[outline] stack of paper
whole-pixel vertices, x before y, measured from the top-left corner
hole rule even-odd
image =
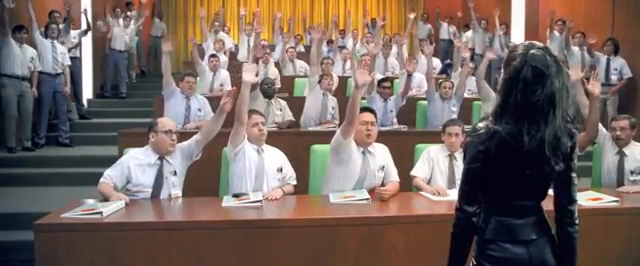
[[[588,206],[605,206],[616,205],[620,204],[620,199],[615,197],[593,191],[586,191],[577,193],[577,197],[579,205]]]
[[[244,196],[235,198],[229,194],[223,198],[222,207],[230,207],[253,206],[263,206],[263,197],[262,192],[252,192]]]
[[[114,201],[112,202],[92,203],[88,203],[74,209],[68,212],[61,215],[61,217],[70,218],[103,218],[125,207],[125,201]]]
[[[409,128],[405,125],[394,125],[396,126],[381,127],[378,129],[382,131],[389,130],[406,130]]]
[[[350,191],[342,192],[330,193],[329,198],[331,203],[371,203],[371,198],[366,189],[361,189],[359,190]]]
[[[312,130],[326,130],[328,131],[337,129],[337,125],[333,124],[323,124],[325,125],[321,125],[314,127],[310,127],[307,129]]]
[[[421,194],[432,200],[437,201],[456,201],[458,196],[458,192],[457,189],[450,189],[452,190],[447,190],[447,195],[445,196],[439,196],[424,192],[418,192]]]

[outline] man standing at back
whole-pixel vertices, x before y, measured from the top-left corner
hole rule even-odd
[[[372,80],[367,69],[361,68],[355,72],[355,88],[350,97],[347,107],[345,120],[331,141],[329,161],[322,191],[323,194],[361,189],[374,190],[376,195],[382,200],[388,200],[399,191],[399,177],[392,157],[387,147],[383,144],[375,142],[378,130],[375,110],[369,107],[360,107],[360,101],[367,86]]]

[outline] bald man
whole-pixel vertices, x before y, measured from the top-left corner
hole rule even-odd
[[[185,142],[177,143],[178,132],[176,122],[166,117],[154,119],[147,130],[149,139],[148,145],[142,148],[136,148],[130,151],[122,157],[113,165],[105,171],[97,187],[99,193],[107,200],[112,201],[149,198],[174,198],[181,197],[186,173],[190,164],[199,159],[203,148],[219,131],[227,114],[232,109],[234,89],[223,95],[217,112],[203,126],[198,133]]]

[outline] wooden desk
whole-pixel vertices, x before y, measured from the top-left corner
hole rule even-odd
[[[397,115],[398,123],[410,127],[415,127],[417,101],[426,100],[425,98],[411,98],[407,98],[405,105],[400,110]],[[296,121],[299,122],[303,111],[306,97],[282,97],[282,99],[286,101]],[[461,106],[459,117],[465,124],[471,124],[472,105],[473,101],[479,101],[479,98],[474,97],[472,98],[465,98]],[[154,98],[153,106],[155,117],[162,117],[164,110],[164,101],[163,96],[159,95]],[[338,101],[340,117],[341,123],[344,119],[349,97],[336,97]],[[220,97],[208,97],[212,110],[215,112],[219,103]],[[227,117],[222,127],[233,127],[234,112],[231,112]],[[297,128],[300,126],[296,123],[293,127]]]
[[[36,260],[38,266],[79,266],[178,265],[182,266],[201,265],[253,265],[272,266],[329,265],[333,266],[350,265],[446,265],[455,202],[435,202],[417,193],[400,193],[388,202],[375,201],[370,204],[330,204],[325,196],[286,196],[280,201],[266,203],[264,207],[222,208],[220,198],[186,198],[175,200],[145,200],[133,201],[125,208],[104,219],[68,219],[59,218],[62,213],[78,206],[79,202],[72,203],[34,223]],[[579,208],[580,225],[578,249],[578,265],[585,266],[640,266],[640,226],[640,195],[617,195],[623,199],[620,206]],[[553,216],[551,196],[543,204],[549,216]]]
[[[308,194],[309,157],[310,147],[315,144],[329,144],[336,131],[314,131],[294,129],[269,131],[267,143],[272,146],[279,148],[288,158],[297,175],[296,194]],[[228,143],[230,129],[223,129],[204,149],[201,158],[190,166],[187,174],[183,194],[188,197],[218,196],[221,155],[222,150]],[[413,155],[415,145],[422,143],[441,143],[441,136],[439,131],[418,130],[409,130],[405,131],[379,131],[377,142],[385,144],[391,152],[401,180],[401,191],[411,191],[411,179],[409,174],[413,166]],[[146,129],[136,128],[118,132],[118,144],[120,155],[125,148],[132,147],[143,147],[148,143]],[[185,141],[194,135],[196,131],[186,131],[179,134],[179,141]]]

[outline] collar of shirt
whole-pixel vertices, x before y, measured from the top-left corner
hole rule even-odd
[[[628,156],[634,152],[636,152],[640,151],[640,143],[637,142],[632,140],[628,145],[621,149],[625,152],[625,154]],[[614,154],[618,152],[617,151],[618,149],[616,149]],[[617,148],[617,146],[615,147]]]
[[[152,164],[154,164],[159,161],[158,160],[160,156],[150,147],[152,146],[147,145],[144,149],[144,158],[146,158],[148,159],[147,163]],[[173,153],[164,157],[164,159],[168,162],[173,165],[173,161],[171,157],[172,157]],[[162,134],[164,133],[160,133],[158,134]]]
[[[462,153],[463,155],[462,149],[457,150],[459,151],[453,152],[455,159],[455,161],[459,161],[462,160]],[[453,153],[451,152],[447,149],[446,145],[442,144],[442,151],[445,156],[446,160],[447,159],[449,158],[449,154]]]

